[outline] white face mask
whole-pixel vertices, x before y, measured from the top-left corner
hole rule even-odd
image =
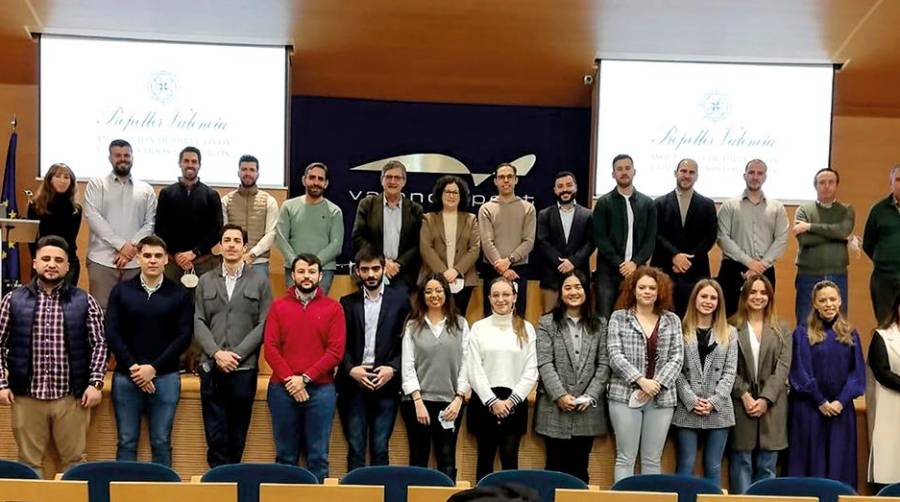
[[[191,270],[182,275],[180,280],[182,284],[187,288],[191,289],[196,288],[199,282],[199,279],[195,272],[194,268],[192,266]]]

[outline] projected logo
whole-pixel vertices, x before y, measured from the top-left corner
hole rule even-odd
[[[713,91],[704,95],[699,105],[705,119],[714,122],[718,122],[728,117],[731,107],[727,94],[717,91]]]
[[[487,179],[491,177],[491,173],[472,173],[464,163],[457,159],[447,155],[431,153],[419,153],[381,159],[351,168],[354,171],[373,171],[380,172],[385,163],[392,160],[401,161],[406,167],[408,173],[439,174],[471,175],[477,187]],[[510,164],[514,165],[518,176],[522,177],[527,175],[536,163],[536,155],[530,154],[511,160]]]
[[[151,74],[148,83],[148,89],[152,98],[162,104],[167,104],[174,100],[178,89],[178,80],[175,74],[162,70]]]

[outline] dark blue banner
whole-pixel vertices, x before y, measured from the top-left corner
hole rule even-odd
[[[422,204],[427,212],[433,183],[443,174],[458,174],[469,184],[473,197],[471,210],[475,211],[497,191],[489,174],[500,162],[515,162],[519,170],[518,195],[534,203],[538,210],[554,202],[552,187],[554,173],[563,170],[572,171],[576,176],[579,188],[578,201],[584,205],[591,191],[588,181],[590,140],[590,110],[586,108],[566,108],[394,102],[295,96],[292,100],[292,117],[290,197],[303,193],[301,179],[303,167],[314,161],[326,162],[330,171],[330,184],[325,196],[342,208],[345,222],[345,245],[339,263],[348,263],[350,255],[350,234],[358,201],[369,193],[381,192],[379,167],[391,158],[428,153],[418,171],[410,169],[404,194]]]

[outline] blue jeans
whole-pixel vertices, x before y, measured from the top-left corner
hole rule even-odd
[[[262,263],[252,264],[250,269],[254,272],[262,274],[264,277],[269,278],[269,262],[264,262]]]
[[[325,295],[329,293],[330,288],[334,278],[335,272],[334,270],[322,270],[322,278],[319,285]],[[295,284],[292,278],[291,269],[287,268],[285,270],[285,287],[289,288]]]
[[[316,476],[321,484],[328,475],[328,457],[330,436],[335,408],[336,394],[333,384],[318,385],[314,384],[307,385],[306,389],[310,397],[305,403],[297,402],[285,389],[283,384],[270,382],[267,393],[267,401],[271,416],[277,463],[294,465],[298,464],[302,442],[307,458],[307,468]]]
[[[692,476],[700,440],[702,436],[704,441],[703,464],[703,477],[721,487],[721,465],[728,438],[729,428],[702,429],[686,428],[677,428],[677,461],[676,474],[686,476]]]
[[[776,465],[779,451],[761,450],[757,449],[752,451],[733,450],[730,457],[730,494],[744,494],[751,484],[762,479],[768,479],[776,477]]]
[[[137,461],[137,452],[140,435],[141,419],[146,413],[148,420],[152,462],[171,467],[171,432],[180,395],[181,385],[180,375],[176,372],[157,376],[153,381],[156,389],[152,395],[142,391],[128,376],[115,372],[113,378],[111,393],[117,427],[117,447],[116,460]]]
[[[809,314],[812,308],[812,291],[814,286],[819,282],[826,280],[832,281],[839,287],[842,304],[841,309],[842,314],[846,317],[848,309],[848,295],[847,274],[807,275],[798,273],[795,280],[796,299],[795,306],[795,310],[796,320],[798,325],[806,325]]]
[[[371,465],[389,465],[389,442],[394,426],[398,409],[399,397],[396,393],[355,389],[349,383],[346,388],[342,387],[338,405],[341,422],[348,445],[348,472],[366,465],[367,444],[371,449]]]
[[[641,459],[641,474],[661,474],[660,462],[669,428],[675,409],[674,407],[658,407],[654,399],[639,408],[630,408],[627,404],[615,401],[609,401],[610,420],[614,429],[616,445],[616,459],[614,469],[614,482],[634,475],[634,466],[639,451]]]

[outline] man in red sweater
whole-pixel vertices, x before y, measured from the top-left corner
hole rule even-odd
[[[297,465],[302,442],[307,455],[307,467],[318,477],[320,484],[328,474],[329,441],[336,403],[333,371],[343,358],[345,346],[345,317],[340,303],[324,295],[319,286],[322,276],[322,264],[316,256],[311,254],[299,254],[293,261],[291,269],[295,286],[289,288],[285,295],[272,303],[266,320],[264,334],[264,355],[273,372],[268,388],[267,400],[271,416],[277,463]]]

